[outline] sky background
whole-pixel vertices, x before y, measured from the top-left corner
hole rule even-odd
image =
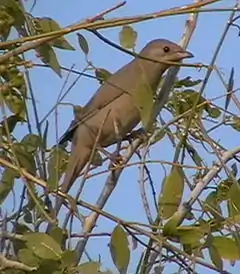
[[[95,1],[81,1],[37,0],[32,15],[38,17],[50,17],[57,21],[62,27],[83,20],[117,4],[120,2],[115,0]],[[139,171],[137,167],[131,167],[124,171],[116,188],[104,209],[120,218],[131,221],[146,222],[146,219],[140,196],[138,183]],[[204,13],[199,15],[196,30],[189,45],[188,49],[196,56],[186,62],[209,64],[229,16],[229,12],[220,12],[218,13]],[[157,19],[131,25],[138,33],[136,48],[137,52],[150,40],[158,38],[165,38],[178,43],[185,28],[185,23],[189,15],[181,15]],[[63,71],[61,80],[50,68],[35,68],[30,71],[34,93],[36,97],[40,120],[44,117],[56,102],[60,91],[68,74]],[[85,31],[80,31],[88,41],[90,49],[89,58],[96,67],[102,67],[113,72],[130,61],[131,57],[105,44],[92,34]],[[231,28],[226,39],[216,63],[227,81],[232,66],[235,70],[235,88],[239,87],[240,76],[238,77],[240,70],[239,53],[240,39],[236,28]],[[161,1],[147,1],[129,0],[125,6],[109,14],[105,18],[121,17],[145,14],[192,3],[192,1],[183,0]],[[65,98],[64,102],[82,105],[86,103],[96,90],[99,84],[96,80],[82,77]],[[68,68],[73,67],[80,71],[86,66],[85,57],[78,45],[76,33],[66,36],[68,40],[77,50],[72,52],[60,50],[56,51],[61,65]],[[108,247],[109,237],[91,239],[87,247],[88,252],[93,260],[98,260],[99,253],[104,266],[114,271],[114,267],[109,254]],[[98,197],[107,175],[102,175],[88,181],[81,198],[87,202],[94,203]],[[151,149],[149,157],[153,160],[167,160],[171,162],[174,150],[166,138]],[[239,144],[239,135],[228,127],[228,137],[225,130],[218,130],[211,135],[214,138],[220,140],[223,145],[230,150]],[[225,89],[214,72],[205,91],[205,96],[210,99],[225,94]],[[58,107],[58,131],[60,136],[66,129],[72,118],[72,108],[66,105]],[[160,191],[162,181],[164,177],[164,171],[161,165],[149,165],[157,193]],[[203,79],[206,70],[198,70],[194,68],[182,68],[179,76],[183,77],[190,76],[194,79]],[[49,148],[56,143],[56,129],[54,112],[48,119],[50,130],[48,140]],[[100,217],[96,231],[101,232],[107,231],[111,232],[116,224]],[[119,43],[119,33],[121,27],[101,31],[101,33],[114,42]],[[139,244],[139,247],[131,253],[131,260],[128,272],[133,274],[142,248]],[[213,7],[232,7],[236,1],[227,0],[210,6]],[[21,127],[17,133],[20,139],[25,135],[26,131]],[[66,88],[70,86],[77,76],[71,74]],[[33,1],[27,0],[25,4],[27,11],[31,8]],[[237,265],[229,270],[233,273],[238,273]],[[30,55],[34,63],[40,63],[38,58]],[[206,161],[210,166],[216,158],[214,157]],[[11,208],[12,199],[8,199],[7,208]],[[74,231],[81,232],[81,228],[74,226]],[[224,100],[219,100],[215,102],[223,106]],[[73,195],[77,187],[76,183],[71,192]],[[175,269],[170,267],[168,273],[172,273]],[[200,273],[206,273],[202,268]],[[170,170],[168,165],[165,170]]]

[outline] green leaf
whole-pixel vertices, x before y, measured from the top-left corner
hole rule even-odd
[[[77,262],[77,255],[75,251],[69,250],[67,250],[63,252],[62,257],[62,266],[65,267],[69,268],[70,266],[74,266]]]
[[[12,115],[8,117],[7,116],[6,120],[8,128],[9,133],[12,133],[15,128],[17,124],[17,123],[21,121],[22,123],[22,119],[18,116],[16,115]],[[3,135],[7,135],[5,125],[5,120],[2,120],[0,124],[0,125],[2,129],[1,134]]]
[[[57,227],[53,227],[52,230],[51,230],[49,235],[59,244],[61,244],[63,239],[64,233],[62,228],[55,226]]]
[[[183,244],[194,244],[199,242],[204,236],[208,231],[206,231],[206,229],[202,227],[182,226],[183,227],[178,227],[177,230],[180,241]]]
[[[229,81],[228,81],[226,93],[227,93],[226,98],[225,105],[225,109],[226,111],[228,107],[232,96],[231,92],[233,91],[234,83],[234,68],[232,67],[230,74]]]
[[[221,271],[223,270],[223,262],[221,257],[217,249],[214,245],[210,245],[209,248],[208,247],[210,257],[214,265]]]
[[[192,253],[195,257],[199,257],[203,259],[204,259],[204,257],[203,253],[201,249],[202,245],[201,242],[196,242],[192,244],[183,244],[183,248],[184,252],[185,252],[190,255],[192,255]]]
[[[19,223],[15,223],[14,225],[14,229],[15,233],[16,233],[20,235],[27,234],[27,233],[32,232],[30,228],[25,224]],[[12,240],[13,244],[14,251],[17,255],[19,251],[21,249],[25,249],[26,247],[26,245],[23,239],[14,239]]]
[[[100,84],[103,84],[106,80],[107,82],[108,78],[112,75],[110,72],[103,68],[99,68],[95,70],[95,75]]]
[[[217,187],[217,198],[219,202],[225,201],[229,201],[231,193],[230,191],[232,186],[234,182],[231,178],[227,178],[229,179],[222,180]],[[231,174],[235,177],[236,175]],[[231,172],[233,172],[232,170]]]
[[[87,274],[113,274],[112,272],[108,270],[104,271],[100,271],[101,265],[99,262],[92,261],[90,262],[83,263],[75,268],[78,272],[76,273]]]
[[[132,27],[128,26],[123,26],[122,29],[119,34],[119,40],[122,47],[129,49],[134,48],[136,44],[137,37],[137,33]]]
[[[110,245],[109,245],[112,258],[113,261],[118,270],[121,274],[127,273],[128,263],[129,265],[130,255],[129,244],[126,233],[119,224],[114,229],[111,236]]]
[[[43,134],[42,141],[43,149],[46,149],[47,147],[47,139],[49,126],[49,122],[47,121],[46,120],[46,125],[44,129]]]
[[[0,73],[6,82],[5,81],[5,85],[7,84],[8,86],[16,91],[25,99],[27,98],[27,89],[25,80],[24,75],[18,68],[19,64],[24,62],[25,61],[18,56],[13,56],[15,57],[12,57],[7,65],[1,65],[1,71]]]
[[[43,259],[42,261],[41,259],[41,264],[37,273],[38,274],[43,274],[47,273],[56,274],[62,274],[69,273],[74,274],[77,272],[73,272],[67,271],[66,273],[66,270],[62,268],[60,261],[58,261],[50,259]]]
[[[60,246],[53,238],[48,235],[44,233],[30,233],[28,234],[23,236],[23,238],[26,242],[27,247],[37,256],[40,258],[48,260],[52,260],[56,261],[61,259],[63,253]]]
[[[23,263],[31,267],[35,267],[39,266],[40,261],[39,258],[36,257],[33,252],[29,249],[23,248],[24,249],[20,249],[18,253],[18,259]]]
[[[36,175],[36,165],[33,154],[27,151],[27,150],[26,146],[20,143],[15,143],[14,145],[13,143],[12,149],[21,167],[25,169],[30,173],[33,175]]]
[[[26,114],[25,107],[24,99],[23,98],[16,90],[10,88],[5,92],[3,94],[4,101],[11,112],[18,116],[22,119],[24,119]]]
[[[240,184],[236,182],[233,182],[230,189],[228,193],[228,206],[229,216],[232,217],[239,214],[240,212]]]
[[[59,178],[60,180],[61,176],[66,169],[68,156],[67,152],[64,149],[60,148],[54,148],[51,152],[49,156],[48,165],[48,172],[49,176],[47,182],[50,190],[55,190],[58,186]]]
[[[1,176],[0,187],[0,204],[2,204],[9,194],[10,192],[13,188],[14,184],[14,180],[18,175],[19,174],[15,171],[9,168],[5,168]]]
[[[31,211],[27,208],[24,208],[23,213],[24,213],[23,218],[26,223],[32,224],[33,223],[33,219]]]
[[[59,63],[55,52],[51,46],[47,44],[45,44],[37,48],[36,49],[36,50],[41,58],[42,62],[50,66],[54,72],[56,72],[59,77],[61,77],[61,68]]]
[[[167,221],[163,228],[163,236],[170,238],[174,238],[177,242],[178,240],[178,234],[177,229],[179,221],[179,217],[174,215],[174,216]]]
[[[189,154],[194,162],[197,166],[201,166],[202,164],[202,159],[199,155],[197,151],[194,147],[187,143],[186,142],[185,146]]]
[[[154,132],[151,137],[151,144],[154,144],[158,142],[164,138],[166,134],[167,131],[161,128],[158,128],[158,127],[154,129]],[[154,139],[153,137],[154,135]]]
[[[87,274],[97,274],[102,273],[99,270],[101,266],[102,265],[98,262],[91,261],[93,262],[87,262],[80,265],[76,268],[80,273]]]
[[[220,216],[222,216],[222,212],[221,208],[219,204],[217,193],[218,192],[214,191],[210,193],[209,194],[205,200],[203,206],[205,211],[209,212],[218,220],[222,221],[224,219]]]
[[[14,18],[5,10],[1,8],[0,9],[0,36],[1,36],[3,41],[5,41],[8,37],[10,33],[11,28],[14,23]]]
[[[85,38],[82,34],[78,33],[77,32],[78,42],[80,47],[86,56],[89,52],[89,48],[87,40]]]
[[[203,81],[201,79],[195,80],[191,80],[191,78],[192,77],[188,76],[186,78],[179,80],[174,83],[174,88],[190,87],[196,86],[197,85]]]
[[[9,64],[3,63],[3,67],[1,69],[1,75],[4,79],[7,82],[11,82],[12,79],[16,77],[20,74],[22,75],[16,65],[17,65],[17,63],[24,61],[20,58],[21,59],[17,58],[19,56],[14,56],[16,57],[11,58],[11,65],[9,69]]]
[[[229,125],[233,126],[231,127],[237,131],[240,131],[240,118],[239,117],[235,117],[234,115],[233,120],[233,122]]]
[[[13,87],[16,88],[21,94],[23,96],[26,98],[26,92],[27,92],[25,80],[23,74],[24,73],[19,72],[14,78],[13,76],[10,83],[12,88]]]
[[[237,229],[236,231],[231,231],[231,232],[233,239],[235,242],[238,248],[239,252],[240,255],[240,233]]]
[[[182,92],[180,92],[184,98],[187,102],[193,105],[196,101],[198,98],[198,104],[202,103],[206,101],[206,99],[202,96],[199,97],[199,93],[193,89],[187,89]]]
[[[0,6],[4,6],[9,15],[11,15],[14,20],[14,25],[17,27],[23,26],[25,21],[24,11],[23,10],[20,5],[18,1],[10,0],[0,0]]]
[[[192,109],[193,104],[198,100],[197,104],[201,104],[207,100],[203,97],[201,95],[199,99],[199,93],[192,89],[187,89],[181,92],[174,92],[171,98],[169,99],[168,104],[169,106],[175,110],[175,115],[179,115],[187,111]],[[196,114],[201,114],[205,108],[205,106],[203,105],[196,110]]]
[[[232,261],[239,260],[240,258],[240,256],[238,248],[234,240],[230,238],[222,236],[216,236],[212,238],[212,243],[213,245],[217,250],[219,254],[223,259],[227,259]]]
[[[233,163],[231,166],[231,174],[235,177],[236,177],[238,172],[238,168],[236,163]]]
[[[182,198],[184,187],[184,181],[183,172],[181,168],[176,166],[174,166],[171,172],[165,179],[162,186],[162,190],[159,199],[159,212],[160,216],[164,219],[167,219],[171,217],[177,210]]]
[[[46,18],[37,18],[38,23],[42,31],[42,33],[46,33],[56,31],[61,29],[61,28],[57,22],[51,18]],[[50,42],[48,42],[49,45],[55,47],[66,50],[75,50],[75,48],[71,45],[68,42],[64,37],[59,37]]]
[[[209,106],[208,104],[205,108],[205,111],[207,111],[210,117],[216,119],[214,118],[218,118],[221,114],[221,112],[218,108]]]
[[[41,146],[41,139],[38,135],[34,134],[28,134],[21,140],[21,144],[25,147],[27,152],[34,153],[38,150],[37,149]]]
[[[139,76],[140,78],[136,88],[134,92],[133,93],[133,98],[134,102],[140,113],[141,119],[142,122],[144,127],[146,127],[149,121],[151,114],[153,106],[154,101],[153,100],[153,95],[154,97],[153,91],[149,86],[142,72],[142,75]]]
[[[94,155],[91,161],[91,164],[95,167],[97,167],[102,166],[103,162],[103,159],[101,155],[98,151],[95,151]]]

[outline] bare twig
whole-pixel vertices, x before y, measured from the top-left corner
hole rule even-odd
[[[151,118],[148,125],[149,128],[157,116],[161,108],[163,107],[167,100],[172,87],[176,78],[177,74],[179,71],[179,67],[172,67],[169,71],[166,78],[160,91],[157,99],[153,107]],[[186,48],[189,43],[195,29],[198,16],[198,15],[199,14],[195,13],[190,15],[190,17],[187,21],[185,29],[185,33],[183,35],[182,40],[180,44],[181,44],[183,48]],[[141,270],[141,273],[146,273],[146,267],[148,260],[154,260],[150,257],[152,256],[156,257],[159,254],[155,254],[149,250],[146,250]],[[155,224],[156,224],[160,221],[158,215],[154,223]],[[148,246],[152,246],[153,242],[150,238]],[[202,1],[197,1],[198,4]],[[150,266],[149,268],[149,272],[151,270]]]
[[[186,126],[185,133],[180,141],[179,148],[183,145],[187,137],[187,133],[190,127],[193,118],[195,113],[196,108],[198,101],[206,86],[210,77],[212,72],[212,68],[214,65],[218,55],[220,51],[227,34],[231,26],[232,21],[236,12],[234,9],[233,11],[230,15],[228,21],[221,37],[214,54],[210,64],[210,66],[206,73],[206,75],[204,79],[200,88],[199,93],[193,105],[191,114],[190,115]],[[179,220],[179,225],[180,225],[189,210],[198,197],[197,195],[195,194],[200,195],[202,191],[201,184],[199,184],[197,188],[197,185],[196,187],[191,195],[191,198],[185,203],[179,207],[179,209],[176,214],[178,216]],[[213,171],[220,170],[221,170],[222,167],[221,162],[219,167],[215,166],[211,169],[209,173],[212,180],[211,174],[215,174],[214,173]],[[176,153],[173,161],[177,161],[180,152],[180,148]],[[207,185],[210,181],[206,180],[201,180],[203,184]],[[219,172],[217,171],[217,172],[214,176]],[[236,155],[234,153],[234,155],[232,157]]]
[[[147,147],[146,150],[145,148],[141,157],[143,163],[144,164],[140,165],[140,180],[139,178],[140,192],[141,196],[143,205],[145,212],[146,215],[149,223],[152,224],[153,224],[153,220],[149,204],[147,197],[146,191],[145,187],[146,181],[144,178],[144,174],[145,166],[144,162],[146,159],[148,151]]]
[[[150,232],[149,232],[134,225],[124,221],[102,210],[97,207],[85,202],[81,200],[80,199],[77,203],[82,206],[99,214],[117,223],[119,223],[125,226],[127,226],[131,229],[146,236],[151,239],[152,239],[157,243],[162,243],[165,249],[166,248],[174,252],[179,253],[186,258],[190,260],[196,260],[196,258],[189,255],[181,250],[175,246],[170,244],[167,242],[159,235],[156,236]],[[21,169],[21,175],[26,177],[27,179],[28,177],[28,182],[32,182],[42,187],[46,187],[46,183],[42,180],[35,177],[23,169]],[[9,162],[1,158],[0,159],[0,165],[2,165],[10,168],[14,170],[19,172],[19,168],[15,166]],[[60,196],[63,198],[67,199],[67,195],[59,191],[58,192],[58,196]],[[204,261],[200,259],[196,261],[197,263],[203,265],[207,265]],[[218,271],[217,267],[211,266],[211,269]],[[108,178],[111,179],[111,177]]]
[[[184,219],[186,215],[189,211],[196,200],[199,197],[203,190],[222,169],[224,165],[225,164],[230,160],[238,153],[240,152],[240,147],[237,147],[232,150],[227,151],[222,154],[221,160],[216,162],[205,176],[201,179],[200,179],[191,193],[189,200],[185,202],[179,207],[178,211],[174,214],[173,219],[175,215],[179,219],[179,223],[181,223]]]
[[[33,36],[21,38],[10,41],[0,43],[0,49],[5,49],[12,45],[21,45],[19,47],[12,50],[0,56],[0,63],[4,63],[10,58],[14,56],[18,55],[27,51],[38,47],[59,37],[81,29],[94,29],[107,28],[130,24],[143,21],[165,16],[170,16],[178,14],[182,14],[196,12],[200,12],[198,9],[202,7],[219,1],[220,0],[206,0],[198,3],[189,5],[182,7],[178,7],[142,16],[138,16],[118,19],[102,20],[98,21],[105,15],[110,12],[114,9],[119,8],[119,5],[109,9],[81,23],[71,25],[60,30],[54,31],[49,33],[45,33]],[[22,45],[21,44],[23,43],[27,43]],[[122,3],[125,4],[125,2]]]

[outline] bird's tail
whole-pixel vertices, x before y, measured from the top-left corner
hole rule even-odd
[[[86,147],[82,146],[80,152],[76,147],[72,150],[67,167],[63,183],[61,187],[61,192],[66,193],[68,193],[70,189],[89,159],[92,150]],[[56,202],[55,211],[56,215],[58,213],[60,209],[64,199],[58,198]]]

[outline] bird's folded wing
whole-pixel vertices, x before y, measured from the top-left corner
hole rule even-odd
[[[125,83],[119,82],[119,77],[123,74],[128,74],[127,72],[131,67],[131,63],[126,66],[122,68],[115,74],[110,77],[107,82],[106,82],[99,88],[95,94],[84,107],[82,111],[81,119],[73,119],[69,127],[60,139],[58,144],[62,144],[72,139],[75,131],[78,126],[85,122],[91,117],[95,115],[98,111],[106,106],[111,103],[124,93],[129,91],[123,89],[121,86],[125,86]],[[127,81],[132,81],[130,75]]]

